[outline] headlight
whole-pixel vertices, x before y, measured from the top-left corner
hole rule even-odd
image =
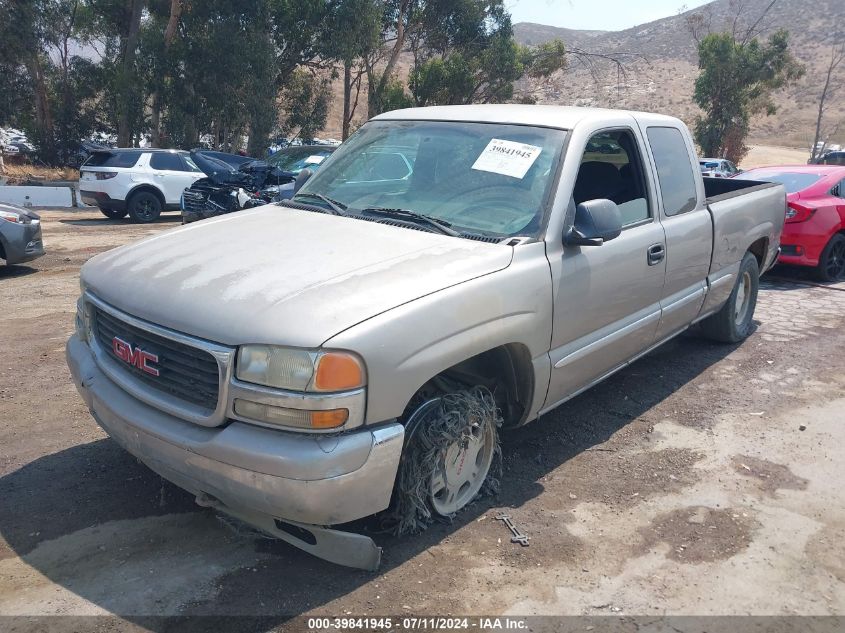
[[[20,224],[27,224],[31,223],[31,218],[26,215],[13,212],[9,212],[0,210],[0,219]]]
[[[266,386],[299,391],[337,392],[362,387],[366,382],[363,364],[356,356],[346,352],[298,350],[268,345],[246,345],[239,348],[237,363],[236,377],[242,381]]]

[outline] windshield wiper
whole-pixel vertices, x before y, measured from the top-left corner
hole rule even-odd
[[[393,217],[428,227],[436,232],[455,237],[459,237],[460,233],[451,228],[451,223],[441,219],[416,212],[412,210],[397,208],[369,207],[362,209],[361,213],[368,213]]]
[[[297,197],[308,197],[320,200],[321,201],[328,205],[335,215],[346,215],[347,205],[318,193],[310,192],[298,192],[293,198],[294,201]]]

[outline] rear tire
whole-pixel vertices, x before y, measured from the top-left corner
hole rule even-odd
[[[758,295],[759,283],[759,267],[756,257],[748,251],[741,261],[736,283],[726,303],[719,311],[703,320],[700,325],[704,335],[713,340],[725,343],[734,343],[744,340],[753,332],[753,317]]]
[[[828,282],[841,280],[845,274],[845,235],[837,232],[830,240],[823,250],[819,260],[819,263],[815,270],[815,274],[819,280]]]
[[[161,201],[156,194],[148,191],[141,191],[132,195],[128,202],[128,214],[133,221],[139,223],[151,223],[158,219],[162,210],[162,205]]]
[[[99,209],[102,214],[107,218],[115,220],[123,218],[127,215],[127,210],[121,210],[109,209],[101,207]]]

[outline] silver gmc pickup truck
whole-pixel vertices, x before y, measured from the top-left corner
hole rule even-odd
[[[165,478],[196,495],[197,500],[331,561],[367,569],[378,567],[381,551],[369,537],[335,527],[391,508],[405,531],[461,510],[497,477],[498,429],[518,427],[548,412],[692,325],[714,340],[737,343],[752,332],[759,277],[776,259],[786,209],[783,185],[731,179],[702,179],[690,131],[676,118],[638,112],[545,106],[483,105],[408,109],[380,115],[363,126],[313,173],[301,173],[293,200],[200,222],[95,256],[82,269],[76,329],[66,348],[74,381],[96,420],[119,444]]]

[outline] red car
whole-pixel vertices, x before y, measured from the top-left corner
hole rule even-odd
[[[788,206],[781,243],[780,263],[813,267],[818,278],[825,281],[833,281],[845,277],[845,166],[825,165],[803,165],[754,168],[734,177],[740,179],[783,183],[786,189]]]

